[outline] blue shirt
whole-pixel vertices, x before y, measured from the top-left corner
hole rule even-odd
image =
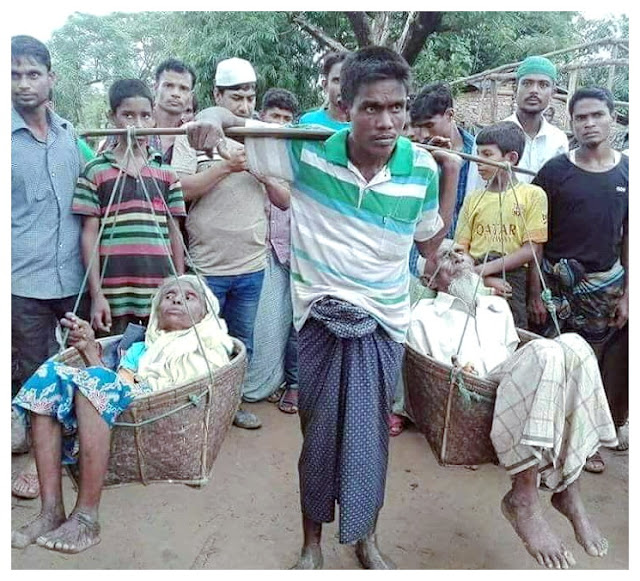
[[[464,160],[460,170],[457,191],[456,200],[451,227],[447,235],[448,238],[453,240],[460,210],[461,210],[467,189],[467,181],[470,165],[469,160]],[[468,154],[472,154],[475,144],[475,139],[473,135],[459,127],[458,128],[463,141],[462,153]]]
[[[12,107],[12,130],[11,141],[12,165],[11,220],[12,294],[26,298],[49,299],[69,297],[79,292],[84,273],[81,255],[80,241],[82,218],[71,213],[72,199],[82,163],[72,124],[52,112],[48,112],[50,127],[45,143],[37,139],[16,110]]]
[[[350,123],[337,121],[330,117],[326,109],[320,109],[313,111],[311,111],[302,115],[299,121],[300,124],[309,124],[320,125],[332,129],[339,130],[350,127]]]

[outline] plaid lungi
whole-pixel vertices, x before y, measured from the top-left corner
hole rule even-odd
[[[611,417],[596,358],[591,347],[578,334],[568,333],[553,339],[537,339],[529,342],[519,349],[507,360],[491,371],[487,377],[499,383],[490,438],[501,463],[511,476],[538,464],[540,484],[549,490],[559,493],[579,477],[587,458],[595,453],[601,445],[611,447],[617,444],[616,431]]]
[[[317,302],[313,307],[309,318],[299,333],[299,405],[301,425],[304,438],[299,464],[301,506],[303,515],[318,523],[334,521],[335,501],[339,503],[339,543],[352,543],[363,537],[374,527],[378,513],[383,504],[388,456],[388,421],[393,393],[401,365],[403,346],[389,338],[387,334],[365,310],[331,297]]]

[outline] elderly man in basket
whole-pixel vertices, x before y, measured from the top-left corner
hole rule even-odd
[[[576,333],[563,334],[555,339],[534,339],[518,349],[519,339],[507,302],[500,296],[488,296],[473,269],[473,262],[457,245],[445,240],[438,251],[438,264],[430,285],[437,291],[434,298],[422,299],[414,308],[406,342],[415,350],[450,365],[453,357],[462,370],[498,382],[491,437],[498,458],[511,477],[512,487],[502,500],[502,511],[524,543],[527,550],[541,565],[550,568],[567,568],[575,563],[575,558],[545,520],[537,488],[552,492],[551,504],[571,522],[577,540],[589,555],[601,557],[607,553],[608,542],[588,516],[579,492],[578,480],[587,459],[602,445],[612,447],[618,443],[595,356],[590,346]]]
[[[60,323],[69,330],[69,344],[77,349],[85,364],[84,370],[49,359],[26,382],[12,402],[23,413],[29,412],[41,495],[41,512],[35,519],[12,532],[12,548],[23,548],[35,542],[48,549],[66,553],[78,553],[100,542],[98,516],[98,508],[109,457],[110,430],[119,414],[129,406],[135,397],[185,384],[200,378],[229,362],[233,344],[223,320],[218,318],[218,302],[204,282],[192,274],[165,280],[153,298],[149,324],[144,341],[133,343],[122,356],[117,371],[109,370],[103,362],[101,345],[95,341],[91,324],[68,312]],[[67,518],[63,502],[60,457],[67,464],[79,461],[80,483],[75,507]]]

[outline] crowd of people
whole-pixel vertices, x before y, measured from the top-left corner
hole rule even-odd
[[[296,569],[322,568],[322,524],[333,521],[339,503],[339,542],[353,544],[362,567],[382,570],[396,567],[377,545],[376,522],[384,501],[389,442],[411,420],[400,375],[405,343],[447,365],[455,355],[468,372],[499,383],[491,439],[512,484],[501,509],[532,556],[545,568],[568,568],[577,561],[542,516],[538,490],[552,491],[551,504],[570,521],[587,554],[602,558],[608,542],[587,513],[577,486],[582,470],[604,471],[598,447],[628,447],[628,155],[611,149],[609,139],[615,117],[613,95],[602,87],[579,88],[567,104],[576,148],[570,150],[567,135],[544,118],[557,82],[557,69],[546,57],[530,56],[516,69],[516,108],[512,116],[475,134],[457,124],[452,94],[446,83],[430,83],[413,95],[410,65],[390,48],[374,47],[325,56],[322,70],[323,106],[300,116],[298,100],[289,90],[267,89],[256,112],[258,75],[250,62],[234,57],[218,61],[211,93],[216,105],[197,112],[194,68],[174,57],[158,65],[153,90],[138,79],[117,79],[109,89],[109,118],[114,128],[185,127],[185,135],[140,136],[129,131],[104,139],[93,156],[82,155],[75,127],[54,112],[50,99],[55,79],[47,46],[29,36],[12,37],[12,452],[29,452],[31,459],[11,484],[14,496],[42,499],[39,517],[12,532],[12,547],[22,548],[34,543],[60,552],[77,553],[99,542],[98,502],[108,460],[109,428],[134,397],[194,378],[228,363],[234,336],[246,346],[248,369],[242,389],[243,402],[270,401],[286,414],[299,414],[303,438],[299,467],[303,541]],[[326,140],[226,136],[228,128],[320,126],[336,131]],[[141,339],[122,352],[115,369],[105,363],[97,337],[126,333],[140,328]],[[75,508],[66,515],[61,494],[60,462],[79,462],[81,483]],[[81,372],[48,359],[60,350],[61,330],[88,367]],[[245,405],[235,413],[234,426],[260,429],[262,421]],[[517,327],[542,335],[518,349]]]

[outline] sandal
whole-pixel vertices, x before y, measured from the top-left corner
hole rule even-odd
[[[403,432],[405,427],[405,421],[403,417],[393,413],[390,414],[388,422],[389,426],[389,436],[393,437],[397,436]]]
[[[605,465],[604,461],[599,452],[597,452],[592,456],[587,459],[584,468],[585,471],[593,473],[602,473],[605,469]]]
[[[39,481],[37,473],[22,472],[12,480],[11,492],[15,497],[26,499],[34,499],[38,497],[40,493]]]
[[[290,414],[294,414],[298,412],[298,390],[296,389],[287,388],[283,393],[278,406],[279,410],[285,413]]]
[[[265,399],[270,403],[279,403],[285,390],[283,386],[284,386],[284,384],[280,386],[272,393]]]

